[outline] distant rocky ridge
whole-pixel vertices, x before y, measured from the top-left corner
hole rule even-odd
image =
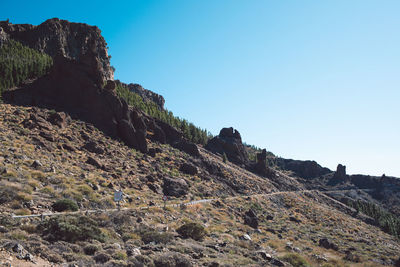
[[[91,26],[83,23],[74,23],[56,18],[47,20],[38,26],[27,24],[13,24],[6,21],[0,21],[0,45],[8,39],[13,39],[29,47],[45,53],[53,57],[60,55],[70,59],[81,61],[83,56],[89,52],[94,54],[99,63],[99,68],[101,75],[103,81],[110,80],[114,78],[113,70],[110,64],[109,56],[107,50],[107,44],[102,36],[99,28],[95,26]]]
[[[160,109],[164,109],[165,100],[163,96],[156,93],[147,89],[144,89],[140,84],[132,83],[126,84],[118,80],[114,81],[118,84],[118,83],[123,86],[127,87],[130,91],[135,93],[142,97],[142,99],[146,102],[151,101],[155,103]]]
[[[332,172],[330,169],[320,166],[317,162],[308,160],[304,161],[300,160],[287,159],[281,158],[277,158],[276,161],[277,166],[281,168],[282,169],[292,171],[298,176],[302,178],[309,179],[316,178]]]

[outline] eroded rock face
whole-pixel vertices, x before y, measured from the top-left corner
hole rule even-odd
[[[219,135],[213,138],[207,143],[206,148],[207,149],[214,153],[218,153],[222,155],[225,153],[229,161],[240,165],[248,163],[248,156],[244,146],[239,132],[231,127],[229,128],[224,128],[220,131]]]
[[[25,45],[54,57],[58,55],[79,61],[84,61],[83,57],[90,52],[94,54],[99,63],[99,67],[101,71],[102,81],[113,80],[113,71],[111,67],[107,50],[107,44],[102,36],[99,28],[95,26],[91,26],[83,23],[73,23],[66,20],[61,20],[57,18],[47,20],[38,26],[26,24],[14,24],[4,21],[0,21],[0,44],[6,36],[20,42]]]

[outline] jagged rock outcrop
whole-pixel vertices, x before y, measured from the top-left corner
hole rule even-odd
[[[257,153],[257,161],[252,169],[257,173],[265,177],[270,177],[274,176],[274,173],[272,169],[267,166],[266,157],[267,159],[267,153],[266,149],[263,149],[261,153]]]
[[[289,170],[294,172],[297,176],[302,177],[300,178],[310,179],[322,176],[332,172],[332,171],[319,165],[318,162],[306,160],[308,161],[295,160],[291,159],[277,158],[276,161],[277,166],[285,170]]]
[[[329,179],[328,185],[335,185],[337,184],[346,182],[350,180],[349,176],[346,173],[346,166],[342,165],[343,164],[338,164],[336,172],[335,172],[330,180]]]
[[[337,180],[346,181],[348,177],[348,175],[346,173],[346,166],[342,165],[343,164],[338,164],[337,169],[333,177],[333,178]]]
[[[230,161],[236,164],[242,165],[248,163],[248,155],[246,151],[245,147],[242,142],[241,136],[239,132],[231,127],[229,128],[225,128],[221,129],[219,135],[209,140],[205,148],[214,153],[217,153],[222,155],[225,153],[229,161]]]
[[[78,62],[86,60],[82,58],[90,52],[94,54],[99,66],[102,81],[113,80],[113,71],[111,67],[107,50],[107,44],[102,36],[99,28],[95,26],[91,26],[83,23],[73,23],[66,20],[61,20],[57,18],[47,20],[38,26],[26,24],[14,24],[4,21],[0,21],[0,44],[3,39],[9,38],[16,40],[29,47],[45,53],[53,57],[61,55],[67,58],[77,60]]]

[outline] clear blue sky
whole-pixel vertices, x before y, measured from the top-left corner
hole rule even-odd
[[[400,6],[400,1],[357,0],[297,1],[240,0],[124,1],[67,1],[59,5],[57,1],[34,1],[0,0],[0,19],[9,18],[11,22],[38,24],[49,18],[55,17],[99,26],[109,46],[116,78],[126,82],[134,82],[163,95],[168,109],[215,134],[223,127],[232,126],[240,131],[245,142],[264,148],[282,157],[300,159],[313,159],[334,170],[338,163],[346,164],[349,173],[382,174],[400,176]]]

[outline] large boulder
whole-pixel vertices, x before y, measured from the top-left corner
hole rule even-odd
[[[258,221],[257,215],[253,209],[249,209],[244,215],[244,222],[247,226],[248,225],[253,228],[257,229],[259,224],[259,219]]]
[[[339,249],[337,245],[327,238],[321,238],[319,241],[319,246],[320,246],[326,249],[330,249],[338,251]]]
[[[243,164],[247,164],[248,160],[248,156],[244,145],[243,145],[241,137],[239,132],[231,127],[229,128],[225,128],[221,129],[219,135],[209,140],[205,148],[212,152],[227,156],[228,160],[236,164],[242,165]]]
[[[184,173],[187,174],[191,175],[195,175],[199,172],[198,171],[197,167],[189,163],[184,163],[180,166],[179,170]]]
[[[182,139],[177,142],[173,143],[173,146],[178,149],[194,157],[200,157],[200,153],[196,144],[193,143],[184,139]]]
[[[168,196],[172,196],[177,197],[185,196],[188,192],[189,187],[187,183],[184,179],[180,178],[176,179],[174,178],[166,177],[164,178],[163,187],[163,193]]]

